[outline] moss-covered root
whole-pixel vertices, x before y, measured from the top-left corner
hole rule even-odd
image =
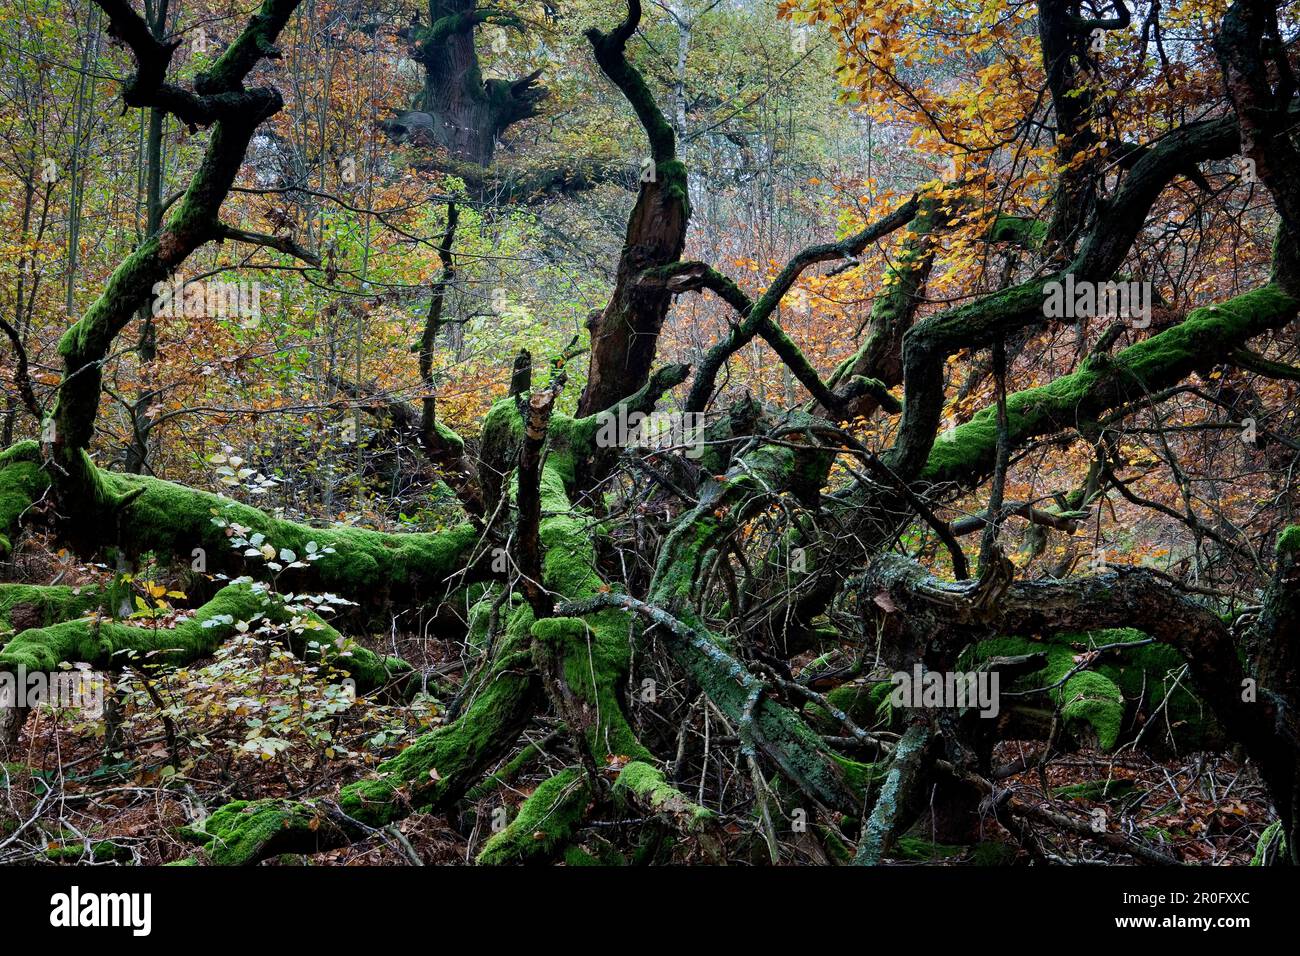
[[[10,632],[44,627],[84,615],[91,611],[105,607],[106,598],[103,590],[95,586],[76,587],[63,585],[46,586],[21,584],[0,584],[0,644],[7,640]]]
[[[584,774],[574,769],[565,769],[541,784],[522,804],[516,817],[503,830],[490,838],[476,859],[478,863],[488,865],[504,865],[543,861],[552,857],[566,845],[580,826],[592,797],[592,792]]]
[[[229,866],[247,865],[280,853],[311,853],[343,845],[357,835],[352,827],[321,804],[268,799],[255,801],[235,801],[221,807],[204,821],[202,833],[207,839],[204,849],[206,859],[214,865]]]
[[[927,744],[930,738],[928,726],[924,723],[915,723],[907,729],[894,751],[892,763],[866,826],[854,860],[854,865],[878,865],[889,851],[897,834],[911,822],[914,803],[919,784],[923,777]]]
[[[631,761],[623,768],[614,784],[614,798],[647,814],[664,816],[671,819],[678,828],[695,834],[713,825],[718,821],[716,814],[688,799],[681,791],[669,784],[658,768],[644,761]]]
[[[625,715],[619,692],[630,667],[630,616],[622,609],[609,609],[581,619],[559,617],[537,620],[531,627],[540,663],[564,685],[560,695],[573,702],[555,701],[573,731],[582,733],[596,758],[619,757],[647,760],[653,758],[637,739]],[[589,518],[573,507],[569,495],[575,459],[572,421],[553,415],[549,432],[550,446],[537,484],[542,515],[537,532],[542,548],[542,581],[549,592],[568,600],[582,600],[609,590],[596,569],[597,557]],[[511,404],[506,410],[518,421],[518,413]]]
[[[512,745],[541,701],[541,681],[533,667],[529,647],[530,610],[526,606],[515,610],[491,667],[474,690],[473,700],[458,720],[427,733],[379,767],[375,776],[352,783],[341,790],[334,814],[326,801],[263,800],[252,804],[231,804],[214,813],[193,836],[204,843],[209,859],[227,865],[248,865],[291,846],[309,845],[318,849],[347,844],[371,829],[384,826],[420,808],[445,808],[461,798]],[[332,827],[322,830],[322,819],[332,821]]]
[[[563,683],[563,692],[569,700],[565,715],[572,728],[583,733],[592,753],[599,759],[619,758],[654,759],[637,738],[624,713],[619,689],[629,667],[628,616],[621,611],[601,611],[585,619],[565,617],[548,618],[534,622],[532,632],[538,643],[538,663],[549,665]]]
[[[61,621],[45,627],[30,628],[15,635],[0,652],[0,670],[14,672],[21,667],[28,673],[57,670],[63,664],[86,663],[98,668],[115,668],[135,660],[158,664],[186,664],[214,652],[223,642],[240,632],[237,627],[259,615],[286,628],[286,644],[304,659],[322,659],[351,675],[359,691],[371,690],[412,669],[398,658],[385,658],[349,641],[313,614],[297,620],[279,601],[257,586],[230,584],[194,612],[193,616],[169,628],[131,625],[96,616]],[[65,610],[78,599],[69,598]]]

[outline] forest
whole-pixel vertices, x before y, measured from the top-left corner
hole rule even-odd
[[[1300,10],[1278,0],[75,0],[0,0],[0,864],[48,870],[172,866],[841,866],[946,869],[1118,866],[1267,867],[1300,863],[1300,171]]]

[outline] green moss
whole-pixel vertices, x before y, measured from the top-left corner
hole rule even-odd
[[[626,799],[628,795],[635,795],[636,802],[656,812],[668,813],[685,823],[687,829],[697,829],[715,820],[716,816],[713,812],[691,801],[678,789],[667,782],[661,770],[649,763],[642,761],[632,761],[623,768],[615,782],[614,789],[615,796]]]
[[[574,846],[571,846],[566,849],[563,859],[566,866],[582,867],[587,866],[594,867],[602,865],[600,861],[594,856],[582,848]]]
[[[319,828],[321,821],[316,810],[309,804],[269,799],[256,801],[234,801],[218,809],[204,821],[203,829],[210,839],[205,848],[208,857],[214,864],[226,866],[248,865],[276,852],[298,850],[310,845],[310,835]]]
[[[1100,748],[1108,751],[1116,745],[1121,731],[1124,714],[1124,701],[1119,688],[1109,679],[1100,673],[1084,671],[1070,678],[1063,688],[1061,694],[1062,706],[1061,713],[1067,727],[1077,727],[1080,723],[1088,725],[1096,734]]]
[[[0,558],[12,551],[12,542],[21,518],[34,502],[39,499],[48,487],[48,479],[40,465],[40,448],[36,441],[25,441],[17,443],[0,453]]]
[[[83,842],[48,846],[46,850],[46,857],[53,862],[78,862],[88,857],[98,863],[132,860],[133,855],[129,847],[109,841],[100,841],[89,844],[89,854],[87,854],[87,845]]]
[[[1261,834],[1251,861],[1250,866],[1259,866],[1268,865],[1278,859],[1286,859],[1287,849],[1287,842],[1281,819],[1277,820],[1268,826]]]
[[[617,611],[604,611],[585,619],[551,618],[536,622],[533,626],[534,637],[553,647],[560,662],[565,682],[585,711],[588,722],[587,737],[597,755],[625,757],[637,760],[652,760],[652,756],[639,742],[624,715],[619,689],[629,665],[628,632],[629,623],[625,614]]]
[[[1036,219],[1005,214],[1001,214],[996,217],[989,231],[989,242],[1011,242],[1027,249],[1036,249],[1040,247],[1047,233],[1047,223]]]
[[[1176,679],[1186,664],[1180,654],[1168,645],[1152,644],[1126,650],[1121,663],[1104,663],[1096,669],[1117,684],[1128,701],[1142,701],[1147,714],[1154,714],[1157,708],[1163,708],[1158,718],[1163,728],[1157,739],[1164,739],[1168,730],[1172,730],[1174,743],[1185,749],[1201,749],[1219,745],[1221,732],[1209,709],[1192,690],[1188,678]],[[1132,640],[1145,639],[1145,634],[1131,630],[1106,632],[1111,635],[1130,635]],[[1146,740],[1155,743],[1157,736],[1148,732]],[[1098,643],[1115,642],[1114,636]]]
[[[434,425],[435,432],[441,445],[448,449],[457,457],[463,455],[465,447],[464,439],[452,428],[435,418]]]
[[[261,570],[260,560],[247,565],[239,552],[231,548],[225,528],[214,522],[214,517],[261,534],[276,549],[288,548],[301,556],[307,552],[307,543],[314,541],[321,551],[333,548],[301,575],[311,586],[356,598],[376,598],[417,595],[433,589],[463,565],[479,536],[469,523],[439,532],[395,534],[354,527],[320,528],[278,518],[223,497],[151,477],[105,473],[83,456],[81,463],[97,500],[86,505],[87,522],[77,530],[80,536],[136,554],[155,552],[189,563],[200,548],[209,570]],[[0,453],[0,554],[5,553],[18,518],[48,487],[48,480],[39,463],[39,445],[23,441]],[[287,572],[283,580],[291,582],[296,572]]]
[[[721,479],[705,486],[698,507],[680,519],[661,550],[647,602],[668,612],[694,632],[695,640],[661,630],[661,637],[674,659],[732,721],[741,722],[750,711],[756,683],[740,661],[728,652],[722,639],[708,630],[692,602],[692,590],[715,535],[732,527],[789,485],[794,467],[794,449],[765,447],[747,453]],[[785,775],[811,797],[840,810],[860,805],[864,789],[854,783],[869,778],[870,772],[829,752],[824,743],[797,714],[760,693],[752,711],[760,738],[775,755]]]
[[[1175,685],[1174,677],[1182,669],[1182,660],[1174,649],[1158,644],[1146,644],[1122,651],[1120,658],[1096,665],[1093,670],[1080,672],[1052,693],[1053,702],[1060,706],[1068,729],[1076,733],[1087,727],[1103,749],[1112,749],[1119,740],[1130,715],[1140,702],[1148,714],[1164,704],[1163,719],[1175,729],[1175,740],[1183,746],[1197,746],[1212,739],[1216,728],[1202,703],[1183,682]],[[1011,690],[1022,691],[1054,685],[1075,667],[1078,648],[1146,641],[1146,634],[1128,627],[1084,633],[1060,633],[1040,642],[1010,635],[982,641],[958,663],[959,668],[970,668],[991,657],[1039,653],[1047,655],[1047,667],[1021,678]]]
[[[937,843],[923,837],[911,836],[901,836],[894,844],[890,855],[897,859],[921,862],[933,862],[962,857],[966,854],[967,847]]]
[[[972,862],[979,866],[1008,866],[1014,864],[1017,854],[1015,847],[993,840],[985,840],[976,844],[972,850],[971,855]]]
[[[832,860],[839,864],[847,864],[851,862],[853,857],[853,851],[841,838],[838,833],[828,827],[822,826],[817,828],[822,842]]]
[[[627,866],[628,859],[609,841],[596,837],[588,837],[585,846],[570,845],[566,848],[563,858],[566,866]]]
[[[679,160],[674,159],[666,162],[657,162],[656,167],[656,175],[663,185],[665,196],[681,205],[684,217],[688,218],[690,214],[688,179],[687,171],[684,163]]]
[[[892,716],[889,695],[892,686],[887,683],[855,683],[851,682],[832,689],[825,694],[827,703],[846,715],[858,726],[890,725]],[[819,721],[829,720],[829,716],[818,705],[810,704],[807,709],[810,716],[815,715]]]
[[[1279,555],[1287,554],[1293,555],[1300,551],[1300,525],[1291,525],[1282,531],[1277,540],[1276,550]]]
[[[78,618],[20,632],[0,652],[0,668],[15,670],[20,666],[29,672],[58,670],[62,664],[86,663],[102,668],[119,666],[134,658],[156,664],[185,664],[212,653],[224,642],[239,632],[236,625],[262,613],[272,623],[287,624],[294,616],[264,590],[245,584],[229,584],[194,612],[193,616],[169,628],[132,625],[100,617]],[[287,633],[287,643],[300,657],[320,659],[351,674],[359,690],[368,690],[411,670],[408,664],[395,658],[383,658],[345,638],[315,615],[307,615],[303,631]]]
[[[92,610],[102,608],[106,599],[104,593],[96,586],[46,586],[11,584],[0,584],[0,641],[6,630],[48,626],[67,619],[81,616]]]
[[[516,864],[552,856],[570,840],[580,825],[590,799],[590,790],[583,776],[577,770],[569,769],[560,772],[543,783],[525,800],[514,820],[489,840],[477,858],[478,863],[490,865]]]
[[[472,31],[477,24],[483,22],[485,15],[482,11],[474,11],[467,13],[454,13],[441,16],[428,27],[418,27],[413,31],[412,38],[425,55],[448,56],[447,51],[441,48],[452,36],[465,32]]]
[[[1055,788],[1052,792],[1058,797],[1074,800],[1083,800],[1095,802],[1124,796],[1132,792],[1135,786],[1134,781],[1125,779],[1089,781]]]
[[[829,755],[847,783],[855,792],[864,793],[870,792],[882,783],[888,771],[887,763],[864,763],[846,758],[836,754]]]

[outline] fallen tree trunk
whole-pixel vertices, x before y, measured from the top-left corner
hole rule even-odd
[[[273,557],[286,548],[299,557],[308,554],[311,542],[323,556],[304,571],[287,570],[282,580],[290,586],[326,590],[369,603],[415,604],[439,593],[453,575],[462,574],[460,584],[473,580],[480,534],[469,522],[437,533],[388,533],[359,528],[317,527],[278,518],[224,497],[147,476],[104,473],[86,460],[98,489],[98,505],[78,514],[78,542],[88,554],[110,547],[132,556],[154,551],[205,573],[260,574],[268,558],[262,554],[247,554],[248,548],[232,546],[232,539],[262,535],[262,543],[273,550]],[[41,469],[40,448],[34,441],[13,445],[0,460],[0,490],[10,489],[0,500],[0,533],[13,534],[22,518],[50,487]]]
[[[314,613],[292,611],[265,589],[245,584],[229,584],[187,618],[169,627],[132,624],[98,616],[77,618],[20,631],[0,649],[0,671],[55,672],[63,665],[83,663],[99,669],[117,669],[125,665],[186,665],[213,653],[220,645],[239,632],[237,625],[248,623],[260,615],[271,624],[284,629],[284,642],[301,658],[318,661],[349,674],[360,692],[371,690],[410,673],[411,666],[398,658],[381,656],[345,638]]]

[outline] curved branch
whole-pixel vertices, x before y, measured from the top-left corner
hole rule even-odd
[[[793,257],[759,298],[742,317],[741,323],[732,327],[728,336],[709,350],[699,364],[686,403],[687,412],[702,412],[712,397],[718,373],[729,358],[759,334],[768,333],[779,341],[779,334],[771,317],[781,300],[807,268],[817,263],[852,258],[859,254],[870,244],[909,223],[918,214],[919,198],[915,196],[886,216],[841,241],[810,246]],[[706,274],[712,283],[717,281]]]

